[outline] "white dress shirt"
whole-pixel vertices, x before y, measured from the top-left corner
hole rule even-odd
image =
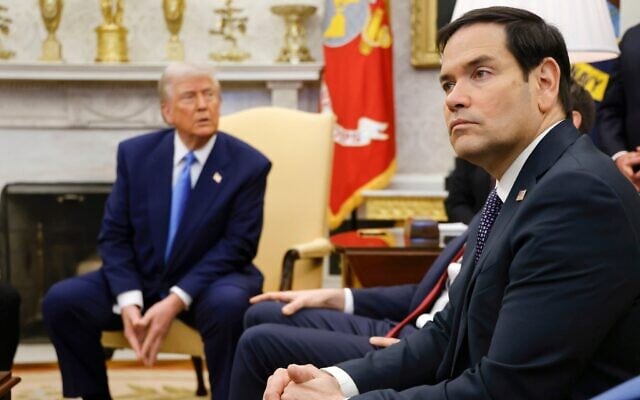
[[[520,154],[508,168],[500,179],[496,181],[496,189],[498,197],[505,203],[508,196],[520,172],[526,161],[539,143],[548,133],[552,129],[562,121],[558,121],[552,125],[533,140]],[[358,395],[359,392],[352,378],[343,370],[334,366],[322,369],[334,376],[339,383],[343,393],[347,398]],[[349,293],[351,308],[351,312],[353,312],[353,296],[349,289]],[[428,320],[423,318],[424,323],[419,328],[425,325]],[[423,317],[429,314],[423,314],[418,319]],[[345,297],[345,309],[347,302]],[[448,300],[448,291],[446,294]],[[347,296],[347,291],[344,295]]]
[[[190,169],[191,187],[194,187],[202,171],[204,164],[208,158],[212,150],[216,140],[216,135],[213,135],[203,147],[193,151],[196,160],[192,164]],[[190,150],[185,145],[179,137],[177,133],[174,133],[174,151],[173,164],[172,187],[175,185],[184,166],[184,158]],[[135,305],[142,309],[144,308],[142,291],[138,290],[132,290],[121,293],[117,297],[117,303],[113,308],[114,313],[119,314],[121,309],[129,305]],[[192,302],[191,296],[182,289],[177,286],[170,287],[170,292],[176,294],[183,302],[188,310]]]

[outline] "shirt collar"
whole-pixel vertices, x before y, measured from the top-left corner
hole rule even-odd
[[[217,135],[218,134],[214,134],[206,143],[205,145],[198,149],[194,151],[194,155],[197,161],[200,165],[204,165],[212,150],[216,141]],[[174,153],[173,164],[174,168],[178,166],[188,152],[190,151],[184,144],[175,130],[174,133]]]
[[[561,120],[553,124],[534,139],[520,154],[507,169],[501,178],[502,179],[496,181],[496,188],[497,194],[501,201],[505,203],[512,188],[523,166],[528,158],[539,143],[550,131],[563,120]]]

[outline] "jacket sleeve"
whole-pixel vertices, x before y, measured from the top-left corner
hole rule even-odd
[[[389,319],[393,321],[401,321],[410,311],[411,301],[418,285],[409,283],[408,285],[403,285],[357,289],[352,289],[354,300],[354,313],[358,315],[379,319]]]
[[[136,267],[136,257],[133,247],[133,238],[134,232],[129,219],[129,187],[130,183],[128,174],[124,145],[119,145],[117,153],[117,166],[116,179],[105,206],[105,210],[101,230],[98,238],[99,250],[103,263],[103,270],[111,288],[118,288],[118,293],[113,293],[114,297],[125,291],[134,290],[142,290],[142,281]]]

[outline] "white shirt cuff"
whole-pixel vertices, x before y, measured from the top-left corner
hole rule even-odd
[[[358,395],[359,391],[357,387],[352,379],[345,371],[338,367],[332,366],[321,369],[335,377],[338,382],[343,393],[347,398]]]
[[[142,291],[138,290],[132,290],[121,293],[117,297],[117,304],[113,306],[113,312],[116,314],[120,314],[122,309],[123,308],[130,305],[135,305],[142,309],[143,309],[143,300]]]
[[[625,150],[621,150],[623,151],[619,151],[611,156],[612,160],[615,161],[620,157],[625,154],[629,152]]]
[[[192,302],[192,297],[187,293],[183,290],[177,286],[174,286],[170,288],[170,292],[176,294],[182,301],[185,305],[185,310],[188,310]]]
[[[351,290],[347,288],[344,288],[344,302],[345,300],[343,312],[349,314],[353,314],[354,312],[354,301],[353,294]]]

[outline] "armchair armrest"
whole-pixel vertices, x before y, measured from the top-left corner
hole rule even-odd
[[[287,250],[283,258],[281,279],[280,284],[280,290],[291,290],[293,278],[293,270],[295,262],[300,259],[321,258],[327,255],[332,251],[333,247],[329,240],[325,238],[317,238],[311,241],[293,246]]]

